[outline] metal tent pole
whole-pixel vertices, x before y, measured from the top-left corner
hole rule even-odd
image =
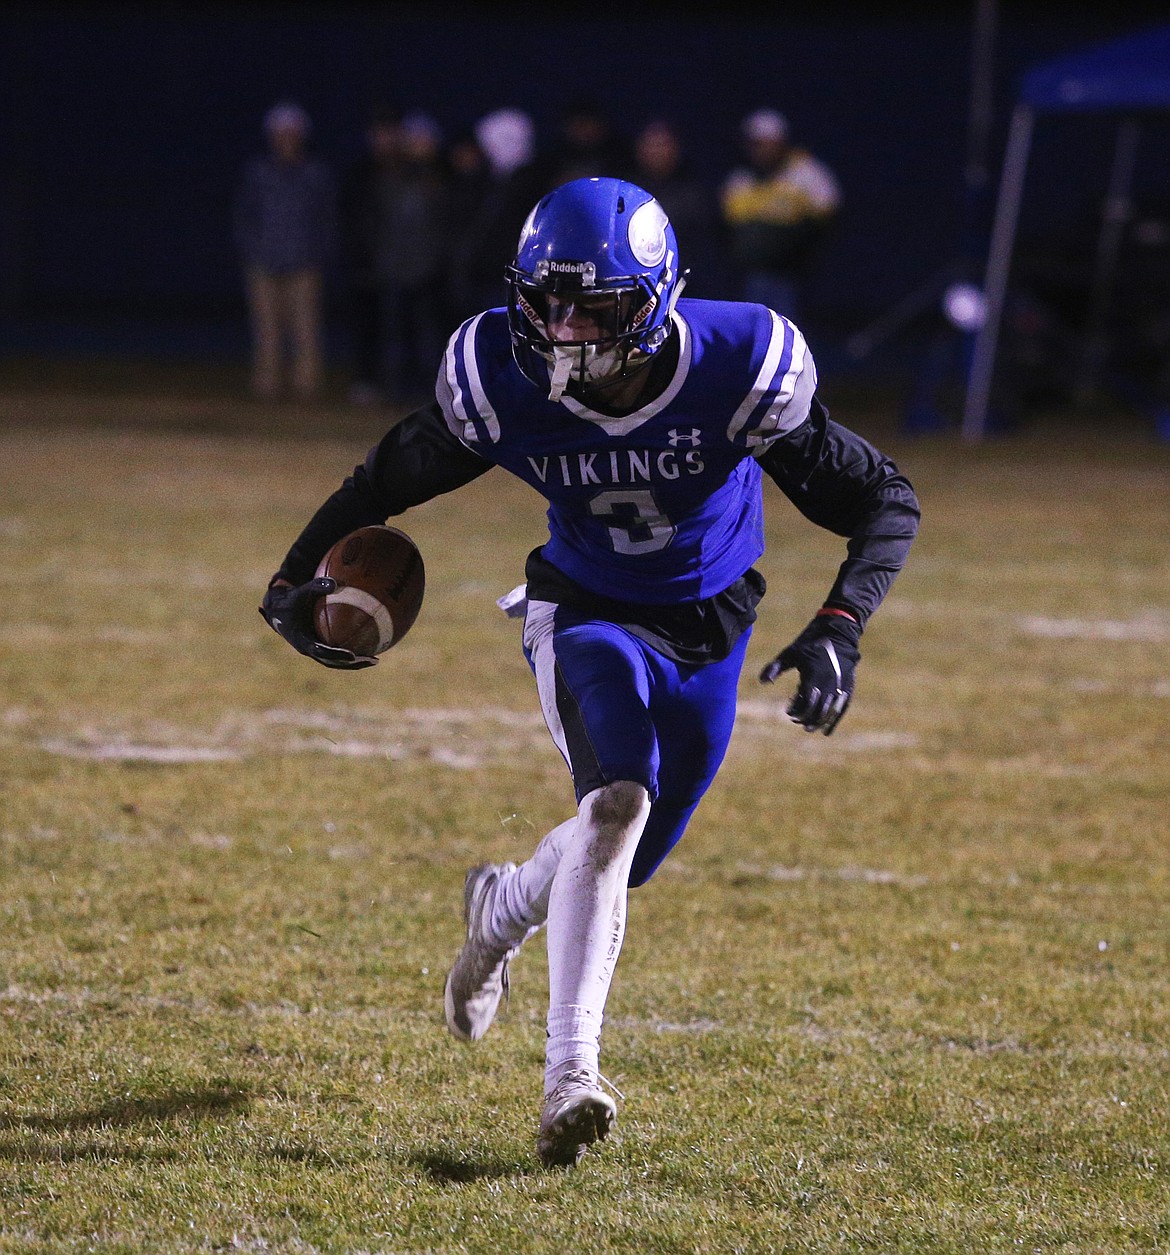
[[[1012,117],[990,246],[985,286],[986,315],[976,337],[961,429],[962,439],[977,443],[985,437],[999,330],[1006,293],[1020,206],[1028,161],[1034,118],[1033,108],[1018,104]]]

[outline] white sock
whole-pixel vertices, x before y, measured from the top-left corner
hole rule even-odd
[[[577,823],[562,854],[549,894],[547,943],[549,959],[550,1003],[546,1049],[546,1093],[572,1062],[596,1070],[603,1013],[624,936],[628,872],[651,805],[645,790],[626,781],[589,794],[582,802]],[[615,802],[613,790],[622,790]]]
[[[570,1070],[583,1068],[596,1075],[599,1070],[599,1041],[603,1016],[601,1011],[592,1007],[576,1005],[563,1005],[550,1010],[548,1018],[548,1042],[546,1047],[545,1096],[552,1091],[560,1077]]]
[[[540,842],[531,857],[512,872],[500,877],[491,907],[490,931],[498,941],[509,944],[523,942],[545,923],[548,913],[549,893],[565,847],[578,823],[575,816],[550,831]]]

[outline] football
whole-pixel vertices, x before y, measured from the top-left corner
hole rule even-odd
[[[357,529],[334,544],[320,564],[315,575],[335,579],[338,588],[317,602],[313,617],[318,638],[327,645],[350,650],[363,657],[383,653],[403,638],[415,621],[423,599],[425,580],[423,559],[415,543],[403,532],[390,526],[374,525]]]

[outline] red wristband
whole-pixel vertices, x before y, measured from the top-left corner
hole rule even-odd
[[[843,617],[855,623],[860,622],[854,615],[847,611],[833,607],[825,607],[819,609],[814,617]]]

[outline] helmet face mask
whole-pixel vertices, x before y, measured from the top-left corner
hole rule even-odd
[[[653,303],[652,296],[635,288],[617,288],[599,291],[552,289],[517,281],[516,300],[527,320],[543,332],[551,343],[565,345],[615,343],[638,327],[638,315],[644,321]],[[633,310],[640,296],[641,309]]]
[[[507,268],[509,324],[515,360],[525,375],[557,401],[570,380],[584,393],[610,388],[640,372],[668,339],[672,307],[681,289],[673,230],[659,204],[646,191],[620,179],[578,179],[545,196],[532,211],[522,230],[516,260]]]

